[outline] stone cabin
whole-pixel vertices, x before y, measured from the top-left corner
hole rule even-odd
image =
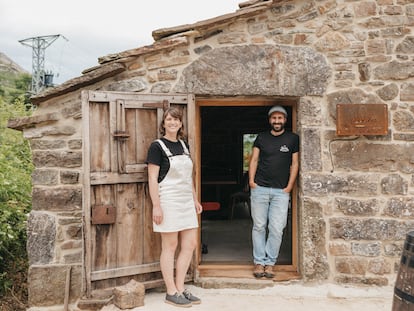
[[[187,278],[203,286],[211,286],[207,279],[225,277],[242,279],[251,278],[252,262],[236,256],[243,245],[224,247],[231,253],[208,260],[214,254],[216,243],[224,243],[231,231],[220,231],[215,225],[221,221],[242,228],[247,238],[237,238],[249,248],[248,217],[228,217],[229,210],[243,210],[246,206],[234,205],[228,197],[241,186],[245,168],[244,137],[267,129],[267,111],[271,105],[281,104],[289,111],[289,128],[301,136],[301,158],[299,178],[292,196],[289,220],[275,282],[296,279],[306,282],[326,282],[370,286],[393,285],[400,265],[400,259],[406,234],[414,228],[414,72],[414,0],[408,0],[267,0],[253,0],[241,3],[235,12],[191,24],[153,31],[153,44],[101,57],[98,66],[85,70],[82,75],[34,96],[31,101],[37,106],[33,116],[9,121],[9,127],[22,131],[31,144],[35,169],[33,176],[32,211],[28,218],[29,300],[31,308],[63,305],[65,301],[78,308],[89,309],[110,297],[113,288],[134,279],[150,288],[162,285],[158,259],[161,241],[151,230],[151,204],[148,193],[145,158],[148,146],[158,135],[157,127],[164,108],[173,105],[183,110],[190,148],[195,165],[196,188],[202,201],[218,203],[218,209],[204,212],[200,219],[200,243]],[[220,236],[219,242],[212,241],[215,234]],[[208,243],[208,252],[202,249]]]

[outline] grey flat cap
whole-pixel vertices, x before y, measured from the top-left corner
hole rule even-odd
[[[277,112],[283,113],[286,117],[288,116],[287,111],[281,106],[274,106],[269,110],[268,115],[269,117],[272,113]]]

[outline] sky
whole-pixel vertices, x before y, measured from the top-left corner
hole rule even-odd
[[[0,51],[6,55],[30,73],[32,72],[32,52],[33,38],[48,36],[59,35],[55,41],[51,42],[45,50],[45,71],[54,74],[54,84],[60,84],[75,77],[81,76],[81,71],[98,65],[98,58],[102,56],[148,45],[153,43],[152,32],[154,30],[193,23],[236,11],[244,0],[122,0],[114,1],[90,0],[0,0]],[[29,46],[21,44],[22,39]]]

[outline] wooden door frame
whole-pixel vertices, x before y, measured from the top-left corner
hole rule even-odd
[[[292,120],[292,131],[297,132],[297,112],[298,98],[241,97],[233,98],[205,98],[201,97],[195,99],[194,111],[192,111],[195,121],[194,127],[195,131],[195,149],[196,151],[194,159],[196,164],[196,188],[200,201],[201,199],[201,114],[201,107],[236,106],[271,106],[275,104],[292,107],[292,114],[290,117]],[[237,264],[203,264],[201,261],[201,216],[200,218],[200,225],[198,235],[198,245],[195,257],[195,267],[196,271],[195,275],[198,277],[219,277],[242,278],[254,278],[252,273],[253,265]],[[281,281],[299,278],[298,261],[298,225],[297,197],[298,195],[296,183],[291,195],[292,203],[292,265],[277,265],[275,269],[278,273],[276,279]]]

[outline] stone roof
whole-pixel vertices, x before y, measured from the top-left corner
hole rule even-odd
[[[191,24],[187,24],[168,28],[157,29],[152,32],[153,39],[155,40],[153,44],[116,53],[111,54],[98,58],[99,65],[91,68],[86,69],[82,72],[82,76],[71,79],[55,87],[47,89],[31,98],[33,104],[37,104],[48,99],[65,94],[70,92],[95,83],[108,77],[126,70],[125,63],[138,56],[155,52],[160,50],[167,49],[182,45],[188,45],[187,36],[194,36],[198,38],[202,38],[209,35],[213,30],[219,30],[221,26],[229,23],[241,17],[246,17],[253,16],[267,9],[276,3],[283,2],[283,0],[250,0],[239,4],[239,9],[232,13],[230,13]]]

